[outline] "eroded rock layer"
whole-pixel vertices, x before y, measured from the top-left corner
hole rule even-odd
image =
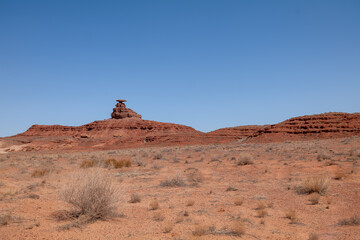
[[[345,137],[357,135],[360,135],[360,113],[355,113],[351,114],[347,113],[326,113],[322,114],[310,115],[292,118],[280,123],[268,126],[256,132],[250,137],[252,142],[267,142],[291,140],[314,139]]]

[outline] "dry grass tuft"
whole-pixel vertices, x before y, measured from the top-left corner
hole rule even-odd
[[[202,236],[206,234],[206,229],[207,231],[206,227],[205,227],[201,225],[196,225],[194,231],[191,233],[195,236]]]
[[[306,179],[303,183],[303,185],[296,188],[297,193],[300,194],[306,194],[317,193],[322,194],[329,188],[330,182],[329,178],[324,176],[316,176],[314,177],[310,177]]]
[[[0,226],[4,226],[9,224],[11,222],[12,218],[13,217],[9,214],[4,214],[6,215],[0,215]]]
[[[244,200],[241,198],[235,198],[234,200],[234,204],[237,206],[241,206],[243,204]]]
[[[139,195],[135,194],[131,194],[131,196],[129,202],[132,203],[137,203],[141,202],[141,199]]]
[[[257,217],[262,218],[263,218],[269,214],[267,213],[266,209],[258,209],[257,212]]]
[[[165,180],[160,183],[160,186],[165,187],[179,187],[184,186],[186,185],[183,179],[179,176],[175,176],[174,178]]]
[[[67,185],[65,185],[60,194],[61,198],[68,203],[72,205],[72,211],[78,215],[78,216],[85,215],[93,219],[103,219],[113,214],[116,208],[115,204],[119,201],[118,193],[111,181],[111,177],[108,173],[101,169],[95,168],[97,169],[84,170],[74,173],[71,177]]]
[[[341,170],[337,170],[335,173],[334,179],[337,180],[342,180],[345,176],[345,172]]]
[[[163,233],[170,233],[171,232],[173,228],[173,224],[169,223],[165,224],[165,225],[163,229]]]
[[[248,154],[245,154],[240,156],[238,161],[237,164],[237,165],[241,166],[246,165],[250,165],[254,163],[253,161],[253,157],[252,156]]]
[[[153,219],[154,221],[158,221],[159,222],[164,220],[166,218],[159,212],[158,212],[153,215]]]
[[[83,160],[80,165],[81,168],[90,168],[95,166],[96,162],[95,160]]]
[[[313,206],[314,205],[315,205],[319,203],[320,198],[320,194],[319,194],[315,192],[311,194],[309,200]]]
[[[155,199],[151,201],[149,207],[150,205],[150,209],[153,210],[157,210],[159,208],[159,204],[157,200]]]
[[[312,234],[309,234],[309,236],[308,240],[319,240],[319,238],[317,234],[314,233],[310,233]]]
[[[344,219],[339,221],[338,224],[342,226],[356,226],[360,225],[360,217],[359,217],[356,215],[352,216],[352,217],[348,219]]]
[[[297,223],[298,222],[298,218],[295,210],[289,210],[285,213],[285,217],[289,219],[290,219],[290,223],[293,224]]]
[[[41,177],[48,173],[50,171],[47,169],[37,169],[33,171],[31,175],[31,177],[38,178],[36,177]]]
[[[186,206],[193,206],[195,203],[196,202],[192,199],[190,199],[186,201]]]
[[[236,236],[240,236],[244,234],[245,234],[245,228],[242,222],[238,221],[237,221],[233,224],[232,229],[232,234]]]

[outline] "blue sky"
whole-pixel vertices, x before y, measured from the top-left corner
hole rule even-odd
[[[295,116],[335,111],[360,112],[360,1],[333,1],[329,0],[289,1],[182,0],[78,1],[36,1],[0,0],[0,136],[8,136],[22,132],[34,124],[57,124],[74,126],[109,118],[116,99],[128,99],[127,106],[143,115],[143,119],[184,124],[202,131],[209,131],[224,127],[243,125],[276,123]]]

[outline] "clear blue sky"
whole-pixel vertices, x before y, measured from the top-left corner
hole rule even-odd
[[[143,119],[184,124],[202,131],[210,131],[218,128],[242,125],[276,123],[295,116],[333,111],[360,112],[360,1],[311,0],[307,1],[231,0],[177,0],[81,1],[77,0],[37,1],[0,0],[0,136],[8,136],[22,132],[34,124],[58,124],[74,126],[109,118],[116,99],[128,99],[127,106],[143,115]]]

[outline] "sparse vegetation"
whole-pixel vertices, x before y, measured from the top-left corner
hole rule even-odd
[[[236,236],[240,236],[244,234],[245,234],[245,228],[242,222],[238,221],[234,222],[234,223],[232,227],[232,234]]]
[[[93,169],[89,170],[84,170],[74,173],[71,177],[69,181],[61,191],[61,198],[72,206],[73,214],[78,216],[85,215],[94,220],[97,219],[103,219],[114,214],[116,208],[115,204],[119,201],[118,193],[111,181],[110,175],[100,169]]]
[[[157,210],[159,208],[159,204],[157,200],[155,199],[151,201],[150,204],[150,209],[153,210]]]
[[[237,206],[241,206],[242,205],[244,200],[241,198],[235,198],[234,200],[234,204]]]
[[[317,193],[315,192],[311,194],[309,200],[310,201],[312,205],[314,205],[318,204],[320,199],[320,195]]]
[[[205,227],[201,225],[196,225],[192,233],[193,233],[194,236],[202,236],[206,234],[206,227]]]
[[[50,171],[47,169],[37,169],[33,171],[31,175],[31,177],[38,178],[36,177],[41,177],[48,173]]]
[[[309,236],[308,240],[319,240],[319,238],[317,234],[313,233],[312,232]]]
[[[178,175],[173,178],[165,180],[160,183],[160,186],[165,187],[179,187],[184,186],[186,185],[183,179]]]
[[[306,179],[303,183],[303,185],[296,188],[297,193],[302,194],[307,194],[316,193],[323,194],[329,187],[330,182],[328,177],[322,176],[316,176],[314,177],[310,177]]]
[[[298,222],[298,218],[295,210],[289,210],[285,213],[285,217],[289,219],[290,219],[290,223],[293,224],[297,223]]]
[[[253,157],[251,155],[245,154],[247,155],[242,155],[240,156],[238,161],[237,164],[237,165],[241,166],[246,165],[250,165],[254,163],[253,161]]]
[[[153,219],[154,221],[158,221],[159,222],[164,220],[166,218],[159,212],[158,212],[153,215]]]
[[[141,199],[139,195],[137,194],[131,194],[130,201],[128,202],[133,203],[137,203],[141,202]]]
[[[190,199],[186,201],[186,206],[193,206],[195,203],[196,202],[192,199]]]
[[[356,215],[352,216],[352,217],[348,219],[344,219],[339,221],[338,224],[342,226],[356,226],[360,225],[360,217]]]

